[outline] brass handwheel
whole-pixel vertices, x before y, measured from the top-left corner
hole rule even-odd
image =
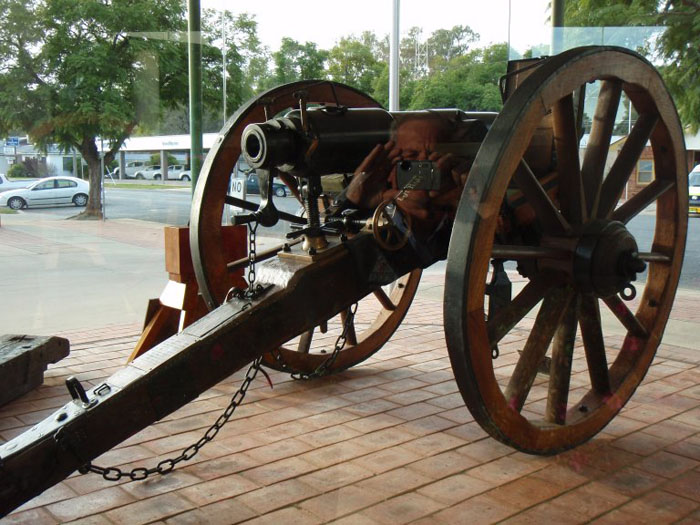
[[[376,209],[372,218],[372,233],[377,243],[384,249],[390,251],[398,251],[406,245],[410,237],[412,223],[410,215],[401,212],[394,199],[389,199],[381,203]]]

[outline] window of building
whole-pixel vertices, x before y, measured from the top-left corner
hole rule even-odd
[[[640,160],[638,163],[637,182],[641,184],[647,184],[653,181],[654,177],[654,168],[652,160]]]

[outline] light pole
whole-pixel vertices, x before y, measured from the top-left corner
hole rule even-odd
[[[392,27],[390,42],[389,73],[389,111],[399,111],[399,22],[400,0],[393,0]]]
[[[223,99],[223,125],[225,125],[227,118],[227,79],[226,60],[227,56],[226,39],[226,19],[225,15],[226,11],[224,8],[221,13],[222,35],[222,57]]]

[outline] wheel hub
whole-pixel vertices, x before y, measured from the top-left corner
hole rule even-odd
[[[621,222],[613,221],[593,221],[585,225],[574,251],[573,260],[573,277],[575,286],[582,291],[595,293],[599,297],[607,297],[622,292],[637,278],[637,273],[643,272],[647,265],[639,258],[637,245],[633,236]]]

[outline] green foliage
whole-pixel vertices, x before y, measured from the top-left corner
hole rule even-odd
[[[657,11],[658,0],[568,0],[565,7],[565,26],[586,27],[625,26],[654,25]]]
[[[183,45],[162,31],[179,31],[185,28],[183,5],[179,0],[138,0],[106,2],[91,0],[4,0],[0,5],[0,63],[4,65],[0,71],[0,133],[16,126],[26,130],[34,143],[42,147],[57,143],[65,150],[75,146],[87,163],[90,171],[91,193],[86,214],[101,216],[101,184],[99,155],[96,140],[98,136],[112,145],[104,160],[109,163],[125,138],[129,136],[140,121],[146,120],[159,108],[185,99],[187,84]]]
[[[700,47],[698,39],[700,34],[700,4],[694,1],[676,0],[568,0],[566,7],[566,25],[579,26],[610,26],[661,25],[666,26],[666,30],[660,40],[658,48],[649,52],[657,52],[666,64],[660,67],[662,75],[676,103],[683,123],[696,131],[700,126]]]
[[[260,42],[257,33],[257,22],[254,16],[247,13],[235,15],[229,10],[219,11],[204,9],[202,16],[202,32],[204,36],[204,44],[202,48],[203,100],[205,108],[204,129],[212,127],[206,121],[217,115],[218,119],[214,118],[220,128],[223,102],[223,64],[226,63],[226,88],[227,114],[231,114],[242,104],[267,85],[269,75],[267,65],[270,58],[269,50]]]
[[[329,52],[317,49],[316,43],[308,42],[302,44],[288,37],[282,37],[280,49],[272,54],[272,59],[274,66],[274,74],[269,80],[270,87],[299,80],[320,79],[325,78],[326,74],[324,68]]]
[[[328,57],[328,72],[331,79],[357,88],[367,93],[372,93],[374,81],[383,69],[383,64],[372,48],[372,44],[375,40],[372,33],[365,32],[359,37],[354,36],[342,37],[338,43],[330,50]]]
[[[154,153],[149,158],[149,165],[161,165],[161,158],[160,153]],[[180,164],[176,157],[169,153],[167,153],[167,160],[169,166],[173,165]]]
[[[483,49],[478,49],[461,56],[455,57],[447,63],[445,69],[435,73],[417,82],[414,93],[409,104],[409,109],[449,107],[475,111],[498,111],[502,105],[498,83],[499,77],[505,73],[507,61],[507,49],[505,44],[497,44]]]
[[[28,168],[24,163],[14,163],[8,170],[7,176],[11,178],[26,178],[35,176]]]
[[[661,52],[669,65],[662,68],[662,73],[675,100],[683,123],[690,126],[693,131],[697,131],[700,127],[700,44],[698,40],[700,33],[700,5],[696,2],[687,2],[670,0],[665,2],[660,17],[661,22],[666,25],[667,29],[660,42]]]

